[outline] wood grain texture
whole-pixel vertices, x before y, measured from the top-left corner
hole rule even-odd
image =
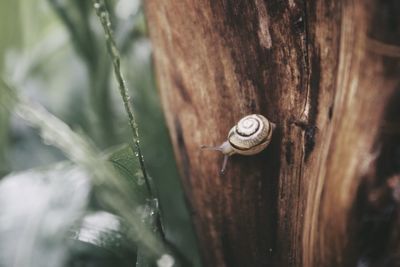
[[[361,255],[355,244],[360,237],[351,235],[357,193],[374,155],[379,129],[388,100],[399,88],[399,62],[396,56],[400,38],[384,39],[400,31],[396,21],[386,25],[393,17],[376,12],[383,4],[372,1],[341,1],[259,0],[249,1],[219,0],[215,1],[167,0],[147,0],[145,4],[150,34],[154,48],[154,59],[159,90],[190,207],[202,249],[205,266],[355,266]],[[229,161],[225,176],[219,175],[223,155],[213,152],[200,150],[201,145],[218,145],[224,141],[230,128],[243,116],[252,113],[260,113],[278,125],[270,145],[263,153],[252,157],[234,156]],[[400,9],[394,0],[385,4],[387,8]],[[380,23],[384,29],[375,26]]]

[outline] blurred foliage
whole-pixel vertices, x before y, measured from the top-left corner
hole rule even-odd
[[[2,211],[0,215],[0,231],[1,235],[0,242],[0,266],[45,266],[53,267],[62,266],[67,256],[66,246],[64,239],[70,226],[82,216],[88,203],[90,188],[86,173],[81,169],[69,164],[59,164],[48,169],[32,170],[5,177],[0,186],[0,206]]]
[[[108,235],[120,240],[121,235],[134,238],[118,253],[104,245],[75,238],[62,239],[69,228],[76,235],[78,229],[87,229],[91,235],[102,234],[102,220],[124,221],[129,226],[138,219],[148,225],[173,253],[191,261],[183,265],[200,266],[196,242],[181,188],[151,69],[151,47],[146,35],[145,23],[140,3],[134,0],[106,1],[118,45],[121,52],[122,66],[138,120],[142,148],[146,164],[158,195],[158,199],[149,198],[146,190],[140,189],[144,182],[130,147],[114,150],[131,140],[128,123],[111,69],[111,62],[106,52],[105,38],[90,1],[71,0],[25,1],[5,0],[0,11],[2,16],[0,48],[1,72],[27,98],[42,105],[80,135],[86,135],[86,143],[103,151],[100,155],[112,155],[110,159],[120,178],[114,188],[102,183],[91,185],[89,197],[84,197],[87,188],[76,188],[75,177],[94,177],[102,168],[83,165],[65,152],[69,148],[56,147],[50,142],[43,142],[38,132],[0,104],[0,178],[11,171],[20,173],[8,175],[0,184],[0,189],[7,188],[7,195],[0,199],[0,204],[4,211],[0,221],[0,231],[5,230],[4,219],[14,221],[10,234],[23,233],[17,237],[22,243],[16,242],[6,251],[15,251],[28,266],[61,266],[63,261],[69,266],[86,266],[81,261],[103,262],[101,266],[133,266],[132,261],[137,259],[140,266],[146,266],[147,251],[136,250],[130,242],[137,241],[137,234],[131,235],[124,230],[104,228]],[[165,237],[153,215],[144,221],[140,214],[148,212],[158,215],[158,202],[164,223]],[[42,254],[41,243],[54,246],[54,253]],[[22,206],[21,188],[25,188],[27,198],[33,205]],[[2,234],[0,240],[1,247],[6,246],[12,237]],[[162,266],[168,266],[170,260],[166,254],[159,259]],[[0,264],[13,258],[4,259],[5,253],[0,253]],[[106,206],[107,198],[112,198],[112,208]],[[123,192],[129,192],[131,198],[122,198]],[[62,218],[62,222],[53,224],[55,217]],[[1,100],[6,101],[4,91],[0,91]],[[56,163],[68,159],[76,163]],[[136,186],[121,188],[127,182]],[[62,139],[63,129],[54,129],[59,132]],[[44,205],[34,205],[36,199]],[[35,228],[37,222],[47,222]],[[49,265],[40,262],[47,259]],[[81,226],[76,226],[77,221],[81,221]],[[19,186],[6,186],[14,183]],[[44,185],[40,189],[37,183]],[[66,198],[72,201],[67,203]]]

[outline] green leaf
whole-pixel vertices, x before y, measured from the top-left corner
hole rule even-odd
[[[83,219],[81,224],[71,230],[70,255],[67,266],[81,266],[82,262],[86,266],[119,266],[117,267],[131,266],[136,259],[136,246],[127,235],[127,225],[120,217],[104,211],[93,211],[87,213]]]
[[[130,186],[132,193],[135,197],[137,204],[146,204],[147,200],[151,198],[150,193],[147,186],[147,183],[140,168],[139,163],[137,158],[134,154],[131,147],[129,145],[125,145],[112,153],[109,157],[109,159],[116,170],[120,175],[120,177],[125,179]]]
[[[116,170],[120,174],[120,178],[124,178],[126,183],[131,186],[130,190],[135,198],[135,208],[142,216],[142,220],[152,231],[161,235],[163,231],[161,223],[157,221],[160,212],[158,204],[158,196],[151,193],[157,191],[149,175],[146,180],[140,167],[137,156],[134,153],[132,147],[128,145],[125,145],[120,148],[115,150],[109,157],[109,159]]]
[[[130,145],[125,145],[125,146],[114,151],[109,158],[113,165],[120,175],[123,178],[132,186],[131,191],[134,192],[136,203],[134,208],[140,215],[142,222],[154,233],[161,237],[163,232],[160,217],[160,213],[157,198],[153,198],[150,192],[156,192],[151,180],[146,181],[140,168],[139,162],[132,149]],[[137,251],[137,256],[136,267],[150,267],[154,261],[154,259],[150,259],[145,252],[145,248],[139,247]]]

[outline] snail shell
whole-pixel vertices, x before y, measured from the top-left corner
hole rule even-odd
[[[244,117],[231,129],[228,135],[228,141],[230,146],[232,147],[233,153],[230,154],[253,155],[259,153],[267,147],[271,140],[273,130],[275,126],[268,119],[261,115],[256,114],[252,114]]]
[[[202,148],[221,151],[225,156],[223,166],[221,172],[224,172],[228,156],[235,154],[246,155],[253,155],[258,153],[265,149],[271,141],[272,134],[276,125],[263,116],[258,114],[253,114],[244,117],[230,130],[226,141],[218,147],[214,147],[202,146]]]

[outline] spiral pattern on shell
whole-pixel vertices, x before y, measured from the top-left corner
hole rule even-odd
[[[270,142],[272,134],[273,128],[272,124],[264,116],[257,114],[253,114],[244,117],[231,129],[228,135],[228,140],[231,145],[236,152],[240,154],[248,155],[257,153],[264,149]]]

